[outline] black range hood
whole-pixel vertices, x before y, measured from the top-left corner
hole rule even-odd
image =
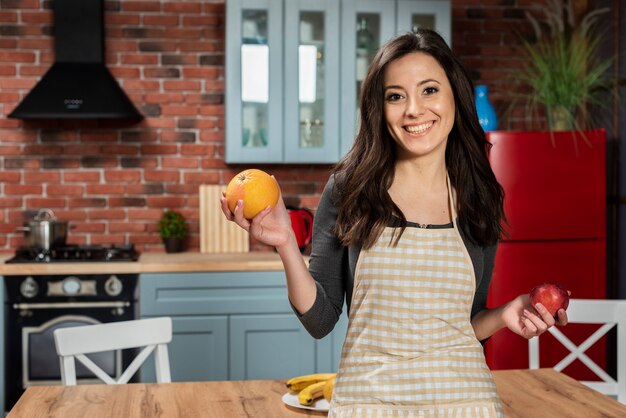
[[[54,40],[55,60],[52,66],[16,108],[9,114],[9,118],[24,119],[124,119],[139,120],[143,118],[106,67],[104,60],[104,47],[103,0],[54,0]]]

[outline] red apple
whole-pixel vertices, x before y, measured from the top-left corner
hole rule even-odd
[[[559,309],[567,309],[569,302],[569,295],[567,290],[560,284],[544,283],[534,287],[530,293],[530,301],[533,307],[538,303],[540,303],[549,311],[551,315],[556,316]]]

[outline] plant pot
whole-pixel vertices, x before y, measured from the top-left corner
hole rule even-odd
[[[163,242],[165,246],[166,253],[176,253],[184,251],[184,239],[177,237],[168,237],[170,238],[165,238],[164,237]]]

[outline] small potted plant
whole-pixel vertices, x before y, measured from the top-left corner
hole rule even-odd
[[[179,212],[172,210],[166,210],[159,221],[159,233],[164,243],[166,252],[169,253],[175,253],[183,251],[184,241],[188,234],[188,225],[184,216]]]

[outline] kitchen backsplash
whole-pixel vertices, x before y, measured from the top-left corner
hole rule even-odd
[[[15,230],[22,224],[24,210],[51,207],[59,218],[70,221],[69,243],[112,244],[134,243],[140,251],[164,251],[156,225],[164,209],[178,209],[189,219],[191,232],[188,249],[199,249],[198,224],[198,189],[201,184],[226,184],[234,174],[247,166],[224,164],[224,52],[225,6],[222,0],[105,1],[106,64],[145,119],[140,122],[86,121],[25,121],[6,118],[53,62],[52,0],[0,0],[0,172],[0,252],[10,252],[23,243],[23,233]],[[499,111],[504,111],[503,93],[508,87],[508,71],[520,65],[516,53],[518,46],[510,25],[524,25],[524,7],[533,2],[517,1],[453,0],[453,47],[470,70],[475,82],[490,85],[491,100]],[[267,165],[258,167],[276,175],[288,204],[315,209],[331,168],[327,165]],[[518,129],[524,122],[523,112],[514,111],[503,118],[501,128]],[[268,250],[257,243],[252,243],[252,250]]]

